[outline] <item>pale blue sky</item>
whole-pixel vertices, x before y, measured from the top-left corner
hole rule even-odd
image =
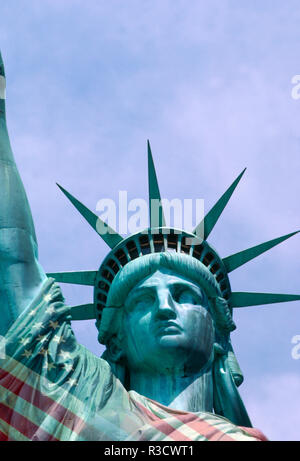
[[[128,190],[129,198],[147,198],[146,139],[150,139],[162,195],[168,198],[204,198],[207,211],[244,167],[248,169],[234,196],[210,237],[210,241],[222,257],[261,242],[299,229],[300,101],[291,98],[291,78],[300,72],[300,5],[298,1],[176,0],[90,0],[86,2],[79,0],[2,0],[0,7],[0,44],[7,74],[7,118],[12,145],[32,209],[39,244],[40,260],[46,271],[97,269],[109,249],[68,202],[54,183],[59,183],[94,211],[101,197],[117,198],[119,190]],[[253,423],[273,439],[300,439],[300,361],[291,358],[292,336],[300,334],[300,302],[262,307],[245,308],[234,313],[238,328],[231,337],[246,380],[240,389]],[[232,290],[299,293],[299,235],[231,274]],[[74,327],[79,340],[96,353],[101,352],[93,322],[83,322]],[[61,285],[67,301],[71,305],[91,302],[92,289]]]

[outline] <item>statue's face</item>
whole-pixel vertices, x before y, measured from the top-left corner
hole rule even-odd
[[[192,281],[177,274],[167,269],[162,268],[135,286],[130,292],[125,303],[123,326],[125,334],[122,343],[122,348],[127,360],[129,370],[142,371],[150,374],[155,373],[189,375],[200,371],[208,362],[212,355],[214,339],[214,329],[211,315],[208,310],[208,300],[203,290]]]

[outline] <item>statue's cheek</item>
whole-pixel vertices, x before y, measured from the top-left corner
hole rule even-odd
[[[209,313],[199,312],[190,318],[186,332],[185,331],[188,341],[190,350],[189,359],[191,368],[195,369],[194,371],[198,370],[208,363],[212,356],[215,339],[215,331],[212,318]]]
[[[212,345],[214,341],[215,332],[213,320],[211,315],[205,308],[201,307],[194,308],[189,311],[191,312],[186,312],[186,329],[187,333],[189,333],[191,337],[198,341],[202,345]]]
[[[141,316],[134,313],[127,315],[124,319],[123,328],[126,333],[124,336],[124,348],[126,351],[126,355],[136,361],[148,351],[152,346],[152,338],[149,332],[149,330],[151,319],[151,315],[143,315]]]

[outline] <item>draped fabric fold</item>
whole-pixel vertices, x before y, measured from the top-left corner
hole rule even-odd
[[[192,413],[177,411],[150,400],[132,391],[127,391],[118,379],[114,376],[108,363],[104,360],[97,357],[77,342],[71,327],[70,307],[66,306],[59,285],[49,277],[44,282],[38,295],[31,304],[18,318],[11,327],[5,337],[5,353],[0,360],[0,440],[38,440],[49,441],[66,440],[89,441],[95,440],[112,441],[139,440],[231,440],[262,440],[263,436],[252,432],[251,428],[241,428],[220,416],[206,412]]]

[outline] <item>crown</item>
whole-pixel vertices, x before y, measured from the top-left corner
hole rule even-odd
[[[233,308],[270,304],[289,301],[300,300],[300,295],[250,292],[232,292],[228,274],[234,270],[299,232],[290,233],[223,258],[221,258],[207,240],[243,175],[246,169],[245,168],[191,233],[183,230],[167,227],[165,221],[159,188],[150,145],[148,140],[148,171],[150,226],[149,228],[125,238],[122,237],[113,229],[61,186],[57,185],[88,223],[101,237],[111,249],[98,270],[47,273],[47,277],[53,277],[57,282],[94,286],[94,302],[71,307],[71,315],[73,320],[97,319],[100,323],[103,310],[107,305],[108,294],[113,281],[116,276],[123,267],[131,261],[149,254],[160,253],[174,251],[179,254],[184,254],[198,260],[206,269],[213,278],[219,290],[219,295],[226,300],[231,312]],[[158,223],[153,221],[152,204],[154,200],[158,201]],[[200,228],[202,232],[202,240],[198,237]],[[100,232],[98,223],[106,232]]]

